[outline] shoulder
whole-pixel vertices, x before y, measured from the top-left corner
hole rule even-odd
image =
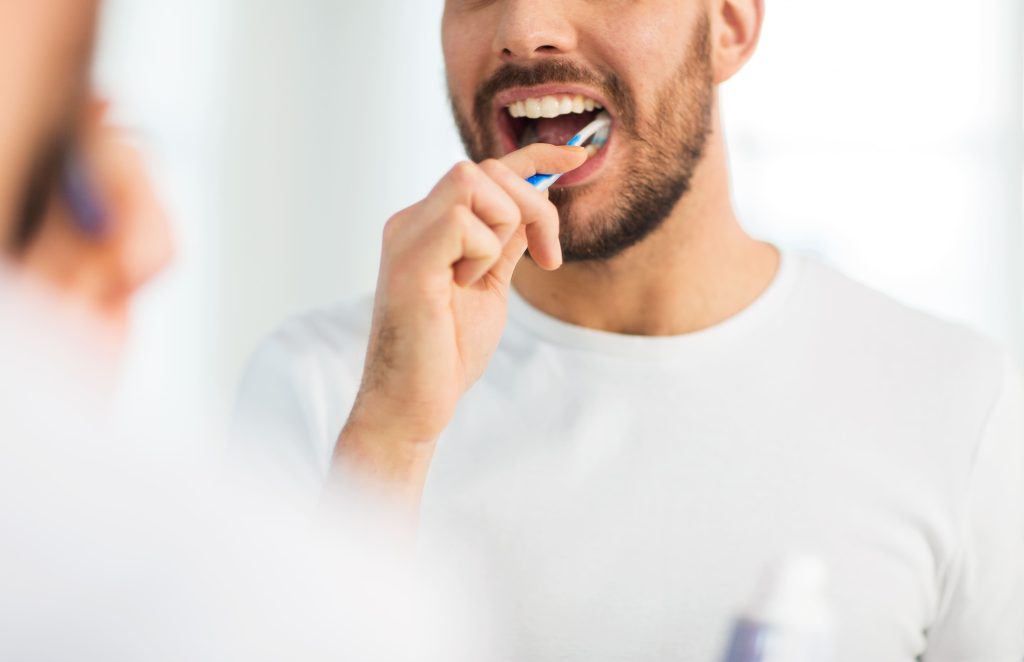
[[[355,345],[365,345],[370,330],[373,300],[369,295],[293,316],[284,322],[263,342],[263,346],[269,346],[298,358],[309,354],[346,353]]]
[[[372,297],[366,296],[293,316],[284,322],[259,344],[252,357],[249,367],[273,365],[280,369],[305,373],[318,372],[317,366],[329,365],[333,367],[346,366],[353,368],[361,366],[370,329],[372,310]]]
[[[813,396],[842,414],[844,422],[863,432],[862,437],[894,452],[898,447],[923,467],[938,468],[941,481],[961,481],[969,471],[994,411],[1001,409],[1019,366],[998,344],[965,326],[921,312],[852,279],[811,258],[803,259],[793,295],[787,342],[792,343],[798,371],[813,377]]]
[[[367,298],[344,303],[296,316],[288,320],[258,346],[249,361],[238,386],[231,436],[234,447],[241,450],[261,466],[273,467],[271,474],[284,473],[296,478],[299,484],[314,486],[319,484],[326,472],[334,442],[358,390],[373,301]]]
[[[322,418],[330,411],[353,398],[360,382],[372,315],[372,297],[364,297],[291,317],[257,346],[244,370],[238,390],[238,405],[242,406],[249,402],[257,403],[259,409],[271,409],[266,403],[272,401],[279,407],[291,401],[295,410],[317,410],[315,418]]]
[[[915,309],[869,287],[812,258],[801,258],[801,273],[794,302],[804,338],[809,347],[820,349],[815,358],[834,361],[840,366],[855,373],[869,371],[886,383],[906,388],[917,387],[935,397],[974,400],[982,408],[992,403],[999,395],[1012,362],[998,344],[961,324],[942,319]]]

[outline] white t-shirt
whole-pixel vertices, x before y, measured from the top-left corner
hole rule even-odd
[[[789,254],[769,289],[750,307],[711,329],[675,337],[630,337],[573,326],[541,313],[513,293],[506,332],[482,379],[466,394],[437,448],[422,503],[421,545],[443,557],[456,537],[474,553],[472,563],[454,554],[453,570],[479,589],[497,652],[511,660],[673,660],[708,662],[721,658],[733,618],[751,595],[766,563],[793,550],[818,554],[829,564],[838,623],[838,661],[1020,662],[1024,654],[1024,390],[1010,363],[992,346],[964,329],[916,313],[816,262]],[[237,430],[239,442],[318,491],[358,387],[370,321],[369,300],[292,319],[259,349],[242,382]]]

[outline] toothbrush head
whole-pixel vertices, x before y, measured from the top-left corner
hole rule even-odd
[[[604,126],[597,131],[591,140],[589,144],[599,149],[603,147],[606,144],[610,134],[610,122],[608,125]]]
[[[610,116],[606,113],[602,112],[590,123],[578,132],[567,144],[571,146],[586,146],[588,143],[600,147],[604,145],[607,141],[612,121]]]

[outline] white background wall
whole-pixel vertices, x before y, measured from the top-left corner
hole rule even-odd
[[[851,274],[911,304],[970,325],[1024,350],[1024,225],[1022,221],[1022,104],[1024,3],[1019,0],[975,0],[969,3],[946,0],[864,0],[854,3],[813,0],[769,1],[763,44],[750,67],[726,89],[725,106],[734,158],[737,202],[750,230],[781,243],[815,251]]]
[[[140,332],[129,361],[128,401],[162,391],[181,408],[217,422],[228,401],[240,368],[254,344],[289,314],[372,289],[381,227],[390,214],[423,195],[461,152],[447,107],[438,37],[441,0],[109,0],[96,76],[124,121],[137,128],[179,232],[180,262],[146,297],[139,310]],[[1021,0],[865,0],[855,3],[826,0],[770,0],[762,45],[752,64],[724,89],[723,100],[735,175],[735,199],[749,230],[782,245],[818,253],[851,274],[911,304],[966,322],[1021,351],[1024,347],[1024,164],[1024,18]]]
[[[227,4],[208,0],[106,0],[95,69],[98,90],[112,101],[112,119],[128,129],[147,158],[150,172],[174,225],[178,247],[175,264],[144,293],[136,310],[133,342],[125,359],[125,409],[145,415],[155,404],[182,428],[173,438],[209,438],[200,432],[212,421],[216,426],[222,418],[227,382],[220,376],[223,348],[234,341],[224,334],[224,315],[218,299],[222,296],[226,262],[223,255],[223,187],[218,173],[225,162],[220,136],[225,122],[223,82],[230,45],[225,39],[234,12]]]

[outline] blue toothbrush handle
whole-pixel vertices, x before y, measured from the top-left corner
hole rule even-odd
[[[561,174],[537,174],[527,179],[527,182],[540,191],[545,191],[557,181],[561,176]]]

